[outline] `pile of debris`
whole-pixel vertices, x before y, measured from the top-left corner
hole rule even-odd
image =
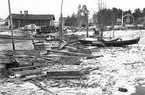
[[[53,70],[52,69],[51,72],[48,72],[50,70],[44,72],[43,68],[45,67],[49,68],[48,69],[53,67],[55,65],[63,65],[61,66],[69,65],[70,67],[75,65],[78,66],[79,66],[81,62],[80,59],[81,57],[92,58],[90,57],[95,57],[97,56],[92,56],[89,54],[85,54],[69,52],[59,51],[55,51],[49,50],[49,53],[47,50],[47,56],[46,54],[40,55],[43,53],[40,51],[33,50],[31,51],[5,51],[3,55],[0,56],[0,68],[2,72],[6,70],[8,71],[8,75],[12,77],[10,78],[25,77],[31,75],[37,75],[41,74],[46,73],[50,75],[55,75],[55,73],[61,73],[58,75],[61,75],[64,71],[66,75],[77,74],[80,76],[79,72],[81,71],[79,70],[70,70],[70,68],[67,70],[61,70],[60,68],[56,68],[58,69],[57,71]],[[52,67],[50,67],[51,65]],[[52,71],[54,71],[53,73]],[[59,70],[61,71],[58,71]]]
[[[24,81],[28,81],[47,92],[52,93],[50,94],[54,95],[53,93],[44,87],[43,86],[40,82],[44,81],[42,80],[38,80],[41,79],[47,80],[47,83],[51,83],[52,81],[50,80],[56,79],[53,82],[57,82],[58,79],[59,81],[62,80],[68,84],[62,86],[66,86],[75,87],[75,86],[79,87],[79,86],[83,87],[84,84],[80,81],[86,79],[86,74],[90,74],[88,73],[93,69],[89,68],[83,68],[81,65],[82,61],[81,60],[82,58],[89,59],[100,57],[102,57],[100,55],[94,56],[91,53],[91,49],[82,47],[78,47],[72,44],[69,46],[68,46],[64,44],[64,47],[62,44],[62,49],[60,50],[20,50],[10,51],[12,50],[5,51],[1,51],[0,54],[1,54],[0,59],[0,63],[1,77],[3,82],[11,82]],[[76,80],[80,83],[72,83],[73,80]],[[55,86],[62,87],[61,83],[59,83]],[[55,84],[51,84],[50,87],[53,87],[54,85]]]

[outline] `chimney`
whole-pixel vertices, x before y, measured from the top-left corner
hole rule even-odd
[[[22,11],[20,11],[20,15],[22,15]]]
[[[24,15],[28,15],[28,11],[26,9],[24,12]]]

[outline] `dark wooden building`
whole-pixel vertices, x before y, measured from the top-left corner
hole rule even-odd
[[[21,14],[12,14],[13,27],[16,28],[26,26],[24,25],[34,24],[38,26],[53,26],[54,25],[54,21],[55,19],[54,15],[46,15],[48,14],[44,15],[30,14],[28,14],[28,11],[24,11],[24,13],[23,15],[21,10],[20,13]],[[6,19],[7,22],[8,20],[8,26],[9,24],[9,15]]]
[[[88,17],[86,16],[79,16],[77,21],[77,25],[80,27],[87,27],[88,21]]]

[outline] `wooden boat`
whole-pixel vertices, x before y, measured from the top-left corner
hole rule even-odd
[[[102,47],[109,46],[113,46],[117,47],[122,46],[134,44],[137,44],[139,42],[140,38],[141,37],[139,37],[129,40],[122,40],[118,39],[107,41],[103,40],[99,40],[95,39],[97,40],[91,39],[92,40],[82,39],[78,41],[82,43],[82,44],[95,46]]]
[[[137,37],[137,38],[129,40],[124,40],[110,41],[101,41],[107,46],[117,46],[115,47],[119,46],[123,46],[127,45],[136,44],[139,42],[140,38],[141,37]]]
[[[78,40],[81,44],[91,46],[98,46],[101,47],[106,45],[97,39],[95,38],[84,38],[79,40]]]

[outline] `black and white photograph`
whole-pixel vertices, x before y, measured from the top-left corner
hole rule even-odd
[[[145,24],[145,0],[0,0],[0,95],[145,95]]]

